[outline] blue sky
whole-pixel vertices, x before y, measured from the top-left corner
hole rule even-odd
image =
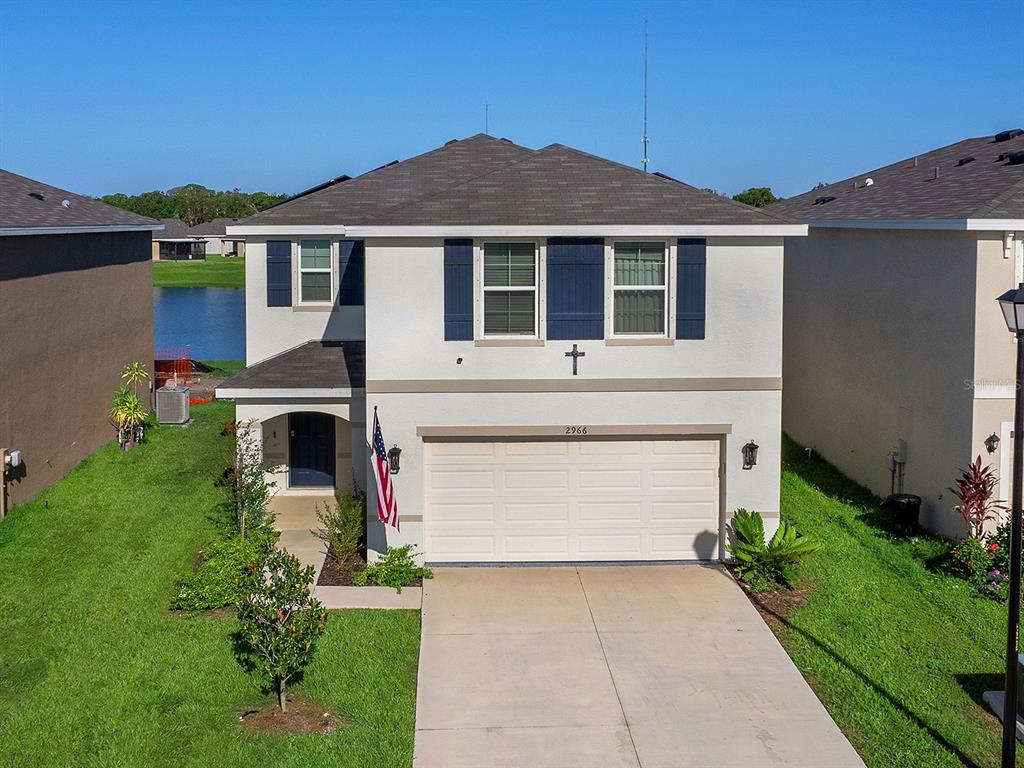
[[[193,181],[217,188],[295,192],[341,173],[355,174],[483,130],[484,103],[490,103],[490,132],[534,148],[558,141],[635,166],[641,157],[642,17],[649,15],[651,169],[729,193],[766,184],[786,196],[964,138],[1024,125],[1024,44],[1013,36],[1024,20],[1023,2],[773,2],[517,3],[159,2],[26,2],[0,1],[0,166],[86,195],[163,189]]]

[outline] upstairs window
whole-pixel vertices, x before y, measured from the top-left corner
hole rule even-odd
[[[534,243],[485,243],[483,247],[483,315],[485,335],[536,335],[537,301],[537,268],[536,247]]]
[[[332,301],[332,277],[331,244],[330,240],[301,240],[300,245],[299,271],[300,275],[299,288],[299,302],[328,303]]]
[[[620,335],[662,335],[666,334],[667,286],[666,251],[664,242],[622,242],[614,244],[613,325],[614,333]]]

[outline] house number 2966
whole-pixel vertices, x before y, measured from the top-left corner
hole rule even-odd
[[[588,432],[588,427],[580,425],[575,425],[571,426],[565,426],[565,435],[586,435]]]

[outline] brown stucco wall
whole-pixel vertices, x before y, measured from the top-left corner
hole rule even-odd
[[[908,447],[904,490],[923,497],[922,522],[947,535],[962,535],[963,526],[948,492],[958,470],[972,458],[973,392],[969,383],[976,373],[975,346],[978,235],[965,232],[812,228],[808,238],[787,238],[785,258],[783,427],[797,442],[814,448],[848,475],[882,496],[889,494],[891,477],[886,455],[902,438]]]
[[[119,372],[125,361],[142,360],[151,371],[153,358],[151,236],[149,232],[0,237],[0,447],[21,449],[25,464],[8,485],[8,500],[15,504],[26,502],[114,437],[106,416],[114,389],[120,383]]]

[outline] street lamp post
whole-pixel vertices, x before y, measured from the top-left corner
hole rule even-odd
[[[1024,454],[1021,447],[1024,442],[1024,408],[1022,404],[1022,382],[1024,378],[1024,282],[1018,288],[1009,291],[1000,296],[998,300],[1009,330],[1015,334],[1017,343],[1016,360],[1014,436],[1012,441],[1013,461],[1010,548],[1010,568],[1006,668],[1003,721],[1002,768],[1015,768],[1017,710],[1018,642],[1017,638],[1020,615],[1021,583],[1021,547],[1022,485],[1024,481]]]

